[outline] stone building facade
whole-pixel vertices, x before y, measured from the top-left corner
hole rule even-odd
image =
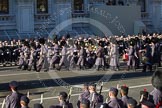
[[[91,6],[100,5],[116,5],[123,6],[130,5],[128,6],[135,5],[140,5],[141,7],[141,20],[145,24],[147,28],[146,30],[149,32],[160,32],[162,29],[162,0],[0,0],[0,38],[6,39],[19,38],[23,37],[25,38],[32,37],[37,35],[39,36],[44,35],[44,36],[49,34],[51,30],[52,30],[62,22],[72,18],[77,18],[82,20],[85,18],[89,18],[89,10]],[[82,33],[83,32],[89,32],[89,24],[87,23],[83,23],[79,22],[74,24],[73,23],[66,28],[62,31],[61,30],[62,34],[69,33],[73,35],[79,34],[78,31]],[[78,28],[82,28],[80,29],[77,31]]]

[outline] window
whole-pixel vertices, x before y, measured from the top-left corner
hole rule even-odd
[[[146,0],[139,0],[138,3],[141,7],[141,12],[146,12]]]
[[[0,0],[0,14],[8,14],[9,12],[9,0]]]
[[[48,0],[37,0],[37,13],[39,14],[44,13],[48,13]]]
[[[83,0],[74,0],[74,12],[79,12],[77,13],[83,12],[83,8],[84,4]]]

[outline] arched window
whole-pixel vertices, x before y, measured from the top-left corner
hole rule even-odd
[[[146,0],[138,0],[138,3],[141,7],[141,12],[146,12]]]
[[[9,0],[0,0],[0,14],[9,14]]]
[[[74,0],[74,12],[83,12],[84,8],[84,4],[83,0]]]
[[[48,13],[48,0],[37,0],[37,13],[39,14],[44,13]]]

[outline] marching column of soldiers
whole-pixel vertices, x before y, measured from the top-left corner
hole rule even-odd
[[[87,69],[94,68],[98,71],[100,70],[104,70],[108,68],[112,70],[116,71],[120,69],[120,57],[124,57],[123,59],[127,64],[127,70],[133,69],[134,70],[140,68],[140,64],[143,64],[143,68],[142,72],[146,72],[147,66],[150,72],[154,71],[153,70],[153,65],[157,66],[161,66],[162,50],[162,35],[157,34],[153,34],[152,36],[149,35],[145,36],[141,35],[135,36],[129,36],[125,37],[121,36],[103,37],[105,38],[97,37],[93,37],[85,38],[81,37],[75,38],[67,38],[63,36],[60,40],[56,38],[52,40],[50,39],[43,39],[45,38],[36,39],[14,40],[9,42],[5,41],[4,42],[0,41],[0,62],[3,66],[10,65],[18,65],[20,69],[27,70],[31,71],[32,70],[39,72],[42,70],[46,72],[53,69],[60,70],[66,68],[67,70],[76,68],[82,70]]]
[[[162,39],[162,35],[156,34],[144,36],[143,35],[135,36],[131,36],[125,37],[121,36],[105,37],[104,38],[98,37],[92,37],[86,38],[80,37],[75,39],[63,37],[59,40],[57,38],[53,40],[41,38],[37,40],[38,39],[13,40],[9,42],[5,41],[0,43],[0,62],[3,66],[12,65],[18,65],[19,69],[27,70],[29,71],[34,70],[38,72],[42,70],[46,72],[54,69],[58,70],[65,69],[77,68],[81,70],[89,69],[95,67],[96,71],[108,69],[116,71],[120,69],[120,58],[122,55],[123,60],[127,62],[127,70],[139,68],[141,63],[143,64],[142,72],[146,72],[147,66],[151,73],[153,69],[152,65],[161,66]],[[65,92],[60,92],[58,99],[60,103],[57,105],[53,105],[49,108],[71,108],[75,107],[80,108],[160,108],[162,105],[162,71],[155,71],[152,78],[152,83],[154,90],[150,93],[145,89],[140,92],[140,99],[139,103],[132,97],[128,96],[129,88],[125,85],[120,87],[120,89],[113,87],[109,88],[108,97],[104,103],[104,98],[101,93],[102,93],[102,86],[98,94],[95,84],[84,84],[83,90],[78,99],[77,106],[73,106],[70,102],[70,96]],[[9,85],[12,93],[6,97],[5,102],[6,108],[29,108],[30,98],[18,92],[18,82],[12,81]],[[42,104],[35,104],[33,108],[43,108]],[[117,97],[120,93],[121,98]]]
[[[102,84],[98,93],[96,85],[95,83],[86,83],[84,84],[82,93],[79,95],[78,100],[76,106],[73,106],[74,103],[70,103],[70,98],[72,94],[71,88],[69,93],[68,95],[65,91],[59,93],[58,98],[59,104],[54,103],[54,105],[52,105],[48,108],[161,108],[162,106],[162,71],[155,71],[153,74],[151,82],[152,82],[152,86],[155,88],[149,93],[146,89],[141,90],[139,94],[139,100],[138,102],[132,97],[128,95],[129,93],[129,87],[126,85],[124,85],[118,88],[114,87],[111,87],[108,92],[107,95],[104,101],[104,97],[102,94],[102,89],[103,85]],[[22,94],[18,92],[18,82],[14,81],[11,81],[9,85],[10,89],[12,92],[11,94],[6,97],[5,101],[4,105],[5,103],[6,108],[29,108],[29,106],[30,100],[28,94],[27,96]],[[42,101],[39,105],[39,103],[35,103],[33,108],[44,108],[43,105],[43,99]]]

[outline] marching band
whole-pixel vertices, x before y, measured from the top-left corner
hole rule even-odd
[[[134,70],[139,68],[140,64],[143,63],[143,72],[146,72],[146,67],[148,66],[150,71],[152,71],[152,65],[156,64],[157,66],[161,66],[162,41],[162,35],[153,33],[155,34],[145,36],[143,35],[132,36],[128,35],[127,37],[120,36],[100,37],[98,36],[85,38],[81,36],[76,38],[71,38],[63,36],[61,39],[46,39],[42,38],[36,39],[14,40],[8,41],[0,41],[0,64],[4,66],[9,65],[18,65],[20,69],[27,70],[34,70],[38,72],[42,70],[46,72],[53,69],[60,70],[64,67],[68,70],[71,68],[77,68],[81,70],[92,68],[94,68],[98,71],[102,69],[103,71],[107,68],[117,71],[120,67],[120,58],[127,62],[127,70],[133,69]],[[124,58],[127,57],[127,59]]]

